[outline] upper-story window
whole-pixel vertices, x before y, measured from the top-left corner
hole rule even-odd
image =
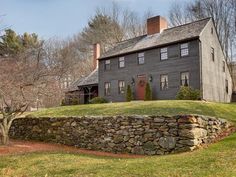
[[[227,94],[229,90],[228,84],[228,80],[225,80],[225,84],[226,88],[225,86],[226,92]]]
[[[186,56],[190,55],[189,54],[189,44],[187,43],[183,43],[185,44],[181,44],[180,47],[181,53],[181,57]]]
[[[109,96],[111,92],[111,88],[110,90],[111,86],[111,83],[109,82],[105,82],[104,87],[104,92],[105,96]]]
[[[119,94],[124,94],[125,92],[125,81],[119,81],[118,84],[118,90]]]
[[[215,33],[214,32],[213,27],[211,27],[211,34]]]
[[[124,57],[120,57],[119,60],[119,68],[124,68],[125,66],[125,58]]]
[[[161,60],[167,60],[168,58],[168,48],[162,48],[160,54]]]
[[[223,61],[223,72],[225,72],[225,66],[226,68],[225,64],[225,61]]]
[[[168,75],[161,75],[160,80],[160,86],[161,90],[167,90],[168,88]]]
[[[138,53],[138,64],[141,65],[139,64],[144,64],[145,62],[145,60],[144,53]]]
[[[181,86],[187,86],[188,88],[189,84],[189,72],[182,72],[181,75]]]
[[[110,60],[105,60],[105,70],[110,70],[111,68],[110,64]]]
[[[215,57],[214,48],[211,48],[211,58],[213,62],[215,59]]]

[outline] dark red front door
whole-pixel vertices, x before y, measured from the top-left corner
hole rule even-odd
[[[136,99],[139,100],[144,100],[145,96],[146,80],[146,75],[139,75],[137,76],[136,89]]]

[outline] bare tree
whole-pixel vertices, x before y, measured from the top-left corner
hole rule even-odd
[[[123,8],[116,3],[114,1],[112,7],[113,8],[107,9],[103,7],[97,9],[97,12],[101,13],[110,17],[119,25],[123,33],[122,34],[122,38],[120,39],[124,40],[136,37],[141,35],[145,35],[146,33],[146,21],[149,17],[153,16],[153,12],[151,10],[147,9],[146,12],[142,15],[138,14],[138,13],[127,8]]]
[[[213,20],[215,24],[216,28],[220,41],[221,44],[225,52],[226,56],[230,63],[230,58],[232,58],[234,53],[235,53],[235,42],[236,38],[235,29],[235,0],[195,0],[192,2],[188,2],[186,5],[178,3],[174,4],[170,10],[169,15],[169,19],[172,26],[180,25],[184,23],[193,21],[208,17],[212,17]]]
[[[10,127],[13,121],[18,116],[26,111],[32,102],[35,98],[35,94],[37,93],[47,85],[48,79],[51,73],[48,69],[44,62],[44,51],[42,47],[43,44],[41,44],[36,48],[28,50],[23,53],[19,54],[13,58],[1,58],[0,61],[0,108],[0,112],[2,117],[0,120],[0,128],[1,144],[7,145],[9,141],[9,135],[8,135]]]
[[[190,21],[190,17],[187,15],[188,13],[186,9],[187,9],[186,5],[180,3],[176,1],[171,5],[169,13],[169,22],[171,27],[181,25],[186,23]]]
[[[42,94],[39,100],[43,107],[48,107],[57,106],[61,104],[61,102],[64,97],[65,93],[72,83],[78,79],[91,72],[93,67],[92,64],[92,55],[91,51],[81,51],[80,44],[79,40],[75,37],[71,38],[64,40],[59,40],[55,38],[46,41],[44,47],[46,55],[45,56],[45,62],[49,68],[55,74],[52,76],[54,82],[49,82],[47,86],[47,90],[45,91],[48,95]]]

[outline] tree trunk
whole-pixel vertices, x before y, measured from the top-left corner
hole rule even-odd
[[[0,123],[0,145],[8,145],[9,143],[9,133],[10,127],[12,123],[13,119],[12,119],[9,121],[8,122],[6,118],[3,118],[3,123]]]
[[[2,140],[2,145],[8,145],[9,143],[9,135],[7,133],[6,135],[4,135],[0,138],[2,139],[1,142]]]

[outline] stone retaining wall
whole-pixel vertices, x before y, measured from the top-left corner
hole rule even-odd
[[[183,116],[175,116],[171,117],[163,116],[125,116],[103,117],[82,117],[60,118],[26,118],[16,119],[11,127],[10,136],[15,139],[34,140],[57,143],[74,146],[87,149],[97,150],[116,153],[127,153],[153,155],[159,155],[193,150],[204,144],[212,142],[224,131],[230,128],[230,123],[222,119],[196,115],[187,115]]]

